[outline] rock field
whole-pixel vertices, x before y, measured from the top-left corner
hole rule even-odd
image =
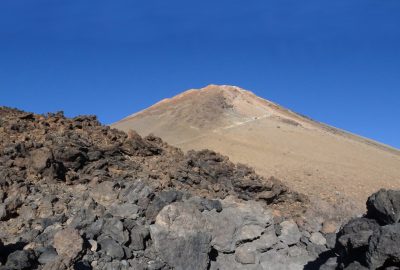
[[[246,166],[230,162],[228,158],[210,150],[182,152],[153,136],[141,137],[133,131],[126,133],[100,124],[94,116],[64,117],[62,113],[38,115],[0,106],[0,270],[25,269],[152,269],[202,270],[231,269],[382,269],[399,266],[400,236],[400,192],[382,190],[370,197],[367,204],[369,212],[363,217],[354,219],[339,230],[339,220],[316,211],[306,196],[290,190],[275,178],[265,179]]]

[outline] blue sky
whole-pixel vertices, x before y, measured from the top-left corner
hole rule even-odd
[[[198,88],[210,84],[232,84],[248,89],[265,98],[320,121],[382,142],[400,148],[400,0],[394,0],[289,0],[264,0],[240,1],[234,0],[170,1],[160,0],[133,1],[129,0],[112,1],[3,0],[0,4],[0,104],[40,113],[62,110],[69,116],[80,114],[97,114],[103,123],[110,123],[151,105],[161,99],[172,96],[190,88]]]

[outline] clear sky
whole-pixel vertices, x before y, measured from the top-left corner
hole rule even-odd
[[[93,0],[1,0],[0,5],[0,104],[40,113],[62,110],[69,116],[80,114],[96,114],[103,123],[110,123],[144,108],[166,97],[170,97],[190,88],[198,88],[212,83],[236,85],[248,89],[265,98],[320,121],[400,148],[400,0],[250,0],[203,0],[199,1],[151,0],[142,1],[126,0],[111,1]]]

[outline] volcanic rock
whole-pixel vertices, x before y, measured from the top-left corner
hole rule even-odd
[[[54,246],[56,250],[59,255],[68,258],[73,259],[81,252],[83,244],[83,240],[80,235],[78,231],[71,228],[67,228],[58,232],[54,235]]]
[[[383,225],[398,223],[400,220],[400,191],[390,190],[381,189],[381,190],[369,197],[367,203],[367,210],[368,208],[367,215],[368,217],[376,220]]]
[[[155,248],[162,258],[171,266],[178,270],[193,269],[206,270],[209,263],[209,259],[208,254],[211,249],[211,236],[207,227],[206,220],[198,210],[189,204],[178,203],[174,203],[165,207],[157,216],[155,224],[150,227],[151,232],[151,236],[154,242]]]

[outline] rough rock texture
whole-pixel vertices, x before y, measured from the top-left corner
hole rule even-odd
[[[196,270],[237,269],[259,270],[272,269],[393,269],[400,267],[399,192],[382,190],[369,198],[367,215],[350,221],[335,234],[339,226],[335,217],[310,204],[305,196],[291,191],[275,178],[266,179],[255,174],[253,170],[243,165],[231,163],[228,158],[210,150],[183,152],[166,144],[154,136],[143,138],[134,132],[127,134],[99,124],[94,116],[80,116],[70,120],[61,114],[36,115],[0,106],[0,270],[39,269],[136,269],[143,270],[192,269]]]
[[[387,190],[381,189],[381,190],[369,197],[367,203],[367,216],[376,219],[380,224],[384,225],[396,223],[400,222],[400,191],[391,190]]]
[[[66,228],[66,229],[58,231],[54,236],[54,241],[53,245],[56,250],[58,255],[71,259],[74,259],[79,253],[82,249],[83,244],[83,240],[79,234],[79,231],[76,230],[71,228]]]
[[[382,227],[375,231],[370,240],[367,255],[367,263],[369,267],[374,269],[385,266],[385,267],[394,266],[400,267],[400,223],[395,223],[397,224],[387,225]]]
[[[71,119],[64,117],[62,113],[38,115],[0,106],[0,269],[232,269],[269,269],[270,265],[279,265],[274,254],[279,254],[281,266],[287,261],[299,268],[314,258],[328,247],[316,245],[310,241],[311,234],[321,229],[310,224],[322,222],[303,217],[308,201],[306,197],[291,191],[275,178],[266,179],[255,174],[253,170],[243,165],[231,163],[228,158],[209,150],[193,151],[186,154],[153,136],[142,138],[133,131],[128,134],[101,125],[94,116],[81,116]],[[292,228],[298,235],[289,242],[284,240],[285,226],[281,227],[288,219],[291,223]],[[309,221],[300,223],[299,217]]]
[[[400,191],[386,190],[382,189],[372,195],[368,198],[367,205],[368,210],[365,217],[357,218],[353,219],[342,227],[337,236],[336,247],[330,253],[336,253],[336,260],[330,260],[335,257],[328,258],[329,256],[324,258],[325,263],[321,265],[315,263],[323,269],[400,269],[400,225],[398,216],[400,207]]]
[[[155,249],[166,262],[175,269],[179,270],[190,269],[207,269],[209,260],[208,255],[211,248],[211,235],[208,230],[206,223],[206,219],[202,216],[201,212],[193,205],[187,205],[181,202],[177,202],[164,207],[157,217],[155,224],[150,226],[151,235],[154,242]]]

